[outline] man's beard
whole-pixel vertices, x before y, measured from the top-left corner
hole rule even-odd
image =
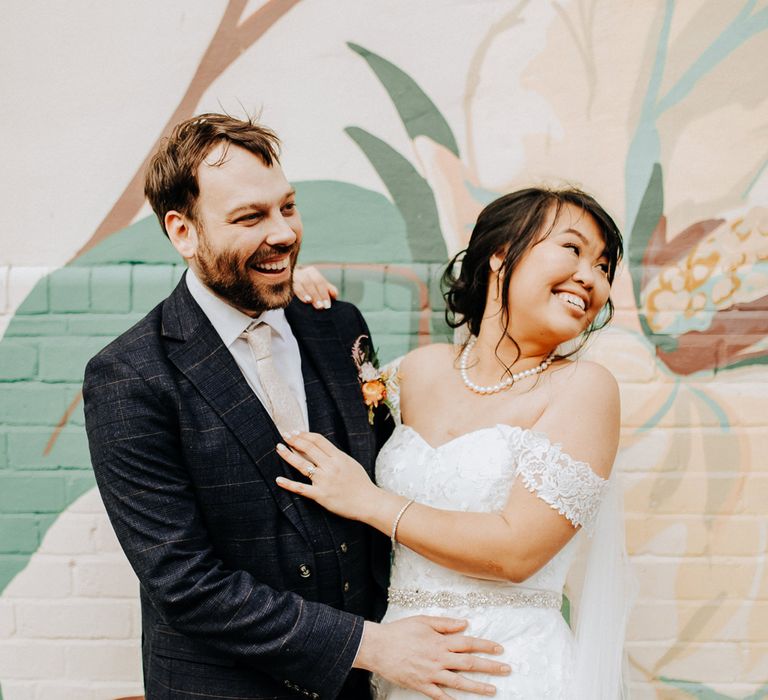
[[[213,253],[203,237],[200,254],[197,260],[202,282],[219,296],[237,308],[245,312],[257,314],[270,309],[284,308],[289,304],[293,296],[293,271],[299,248],[298,244],[287,246],[262,246],[249,258],[243,262],[235,251],[227,251],[217,255]],[[291,274],[288,280],[274,283],[265,280],[256,282],[250,276],[251,267],[263,260],[290,253],[290,264]]]

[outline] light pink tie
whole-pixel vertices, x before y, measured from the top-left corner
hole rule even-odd
[[[279,430],[283,434],[293,431],[306,429],[302,413],[297,400],[285,381],[280,376],[273,362],[271,350],[271,327],[265,323],[252,322],[241,336],[247,341],[256,362],[256,367],[263,394],[265,395],[268,404],[266,407]]]

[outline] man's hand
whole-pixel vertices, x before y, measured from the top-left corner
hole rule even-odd
[[[489,696],[495,695],[495,686],[467,679],[459,672],[472,672],[507,676],[511,670],[507,664],[472,655],[476,653],[502,654],[503,648],[495,642],[459,634],[466,628],[466,621],[440,617],[416,616],[383,625],[365,621],[362,642],[353,666],[374,672],[399,686],[417,691],[434,700],[447,700],[451,698],[442,688],[449,688]]]

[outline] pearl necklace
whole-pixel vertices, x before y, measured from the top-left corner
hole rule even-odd
[[[538,374],[546,370],[552,362],[555,355],[554,351],[542,362],[538,366],[515,373],[494,385],[488,386],[481,386],[474,383],[469,378],[467,369],[469,356],[477,341],[474,337],[468,343],[461,355],[460,360],[460,372],[463,382],[467,388],[476,393],[482,395],[493,394],[509,388],[517,381],[524,378]]]

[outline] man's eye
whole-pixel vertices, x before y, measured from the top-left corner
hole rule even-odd
[[[245,223],[252,222],[256,220],[260,217],[260,214],[254,212],[249,214],[244,215],[236,219],[235,223]]]
[[[284,205],[283,210],[285,212],[291,213],[292,212],[296,210],[296,203],[294,202],[289,202]]]

